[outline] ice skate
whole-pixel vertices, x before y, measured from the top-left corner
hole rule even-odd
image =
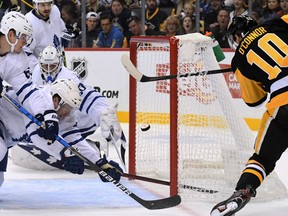
[[[241,189],[235,192],[234,193],[231,197],[226,200],[222,202],[221,202],[215,206],[213,208],[210,213],[210,216],[232,216],[241,209],[250,201],[251,197],[255,197],[256,193],[256,191],[249,185],[245,188],[247,189]]]

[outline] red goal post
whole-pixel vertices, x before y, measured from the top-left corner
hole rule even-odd
[[[172,117],[177,115],[177,80],[171,80],[170,83],[170,109],[170,146],[170,195],[174,195],[178,194],[177,186],[178,185],[177,176],[177,119]],[[154,37],[143,36],[139,37],[132,37],[130,41],[130,59],[134,65],[137,65],[137,52],[139,47],[139,43],[151,43],[155,42],[160,43],[165,43],[170,45],[170,74],[177,74],[177,53],[178,39],[174,37]],[[135,138],[136,136],[136,101],[135,99],[137,95],[135,90],[137,82],[134,78],[130,76],[129,107],[129,146],[129,172],[132,174],[136,174],[136,142]],[[166,49],[160,46],[159,50],[164,50]],[[149,49],[149,46],[146,47]]]

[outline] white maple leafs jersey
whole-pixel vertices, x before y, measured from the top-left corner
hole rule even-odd
[[[57,141],[51,144],[49,143],[38,135],[37,130],[40,127],[37,125],[25,116],[24,116],[13,107],[10,103],[5,100],[0,100],[0,113],[1,111],[0,120],[1,122],[5,122],[9,121],[9,124],[5,124],[4,137],[7,147],[13,146],[19,142],[26,143],[28,144],[32,142],[35,146],[41,149],[58,160],[61,160],[61,153],[64,149],[63,145]],[[78,129],[75,125],[75,115],[71,114],[70,116],[60,120],[59,123],[59,133],[68,143],[76,148],[86,157],[94,163],[100,159],[99,152],[95,151],[95,149],[85,141]],[[46,86],[38,90],[48,99],[51,98],[51,90],[49,85]],[[17,100],[16,95],[14,90],[9,90],[11,91],[5,92]]]
[[[34,9],[29,12],[25,15],[27,19],[31,22],[33,31],[32,36],[33,40],[30,45],[24,47],[24,51],[29,55],[31,68],[34,68],[38,63],[38,59],[39,55],[44,48],[49,45],[54,45],[58,50],[62,50],[61,43],[61,37],[62,33],[66,30],[65,24],[61,18],[60,12],[57,6],[53,4],[50,15],[50,19],[46,21],[37,17],[34,13],[36,13]]]
[[[52,99],[48,100],[45,96],[44,98],[42,93],[38,91],[38,88],[32,83],[31,74],[30,70],[28,66],[28,60],[27,55],[23,52],[19,53],[13,53],[9,52],[4,56],[0,57],[0,77],[12,86],[15,91],[20,103],[31,113],[35,115],[39,113],[43,113],[45,110],[54,109]]]
[[[77,126],[81,131],[82,135],[85,137],[92,134],[99,127],[100,123],[100,117],[101,113],[109,107],[109,105],[106,98],[102,96],[99,92],[97,92],[91,87],[84,84],[77,76],[75,72],[63,66],[57,75],[56,79],[70,79],[74,81],[78,86],[82,98],[82,102],[80,106],[79,111],[76,111],[76,116]],[[33,84],[34,83],[39,86],[47,83],[42,79],[39,64],[34,68],[32,75]]]

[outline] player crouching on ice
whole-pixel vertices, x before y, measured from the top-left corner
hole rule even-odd
[[[82,101],[78,87],[75,82],[69,79],[60,79],[55,81],[50,85],[45,85],[41,90],[48,100],[51,100],[51,95],[56,112],[58,116],[59,124],[59,134],[72,146],[76,149],[84,156],[102,169],[115,180],[119,181],[123,172],[118,163],[112,160],[108,161],[105,155],[101,159],[99,149],[94,148],[85,140],[77,127],[76,117],[75,115]],[[28,138],[33,143],[26,143],[27,147],[25,150],[29,149],[29,145],[32,145],[31,149],[39,149],[47,155],[45,163],[51,162],[57,160],[59,163],[65,170],[75,174],[83,174],[85,166],[83,160],[72,154],[67,150],[58,141],[52,140],[48,142],[41,135],[43,129],[35,124],[27,118],[20,116],[19,122],[24,119],[23,125],[26,125]],[[37,115],[36,118],[40,121],[44,120],[42,115]],[[10,134],[11,137],[17,137],[17,132]],[[105,178],[99,175],[102,181],[107,182]],[[54,160],[50,157],[53,156]]]
[[[248,106],[256,107],[265,102],[269,93],[270,99],[266,105],[267,109],[262,118],[259,131],[254,146],[254,153],[247,162],[243,172],[238,181],[234,192],[231,197],[215,206],[210,213],[211,216],[228,216],[233,215],[245,206],[249,202],[251,198],[256,196],[256,190],[262,183],[266,177],[274,170],[276,163],[288,146],[288,75],[288,63],[287,59],[288,47],[288,39],[287,35],[288,29],[288,14],[278,18],[272,19],[258,26],[256,22],[249,16],[244,16],[234,17],[228,29],[228,34],[231,48],[236,49],[231,65],[234,72],[240,84],[242,98]]]
[[[51,92],[54,106],[59,117],[59,130],[65,140],[69,142],[76,149],[87,158],[98,166],[117,181],[119,181],[123,171],[120,167],[119,164],[112,160],[108,162],[105,155],[101,159],[99,151],[98,151],[85,141],[85,139],[81,135],[79,131],[75,133],[76,127],[74,126],[76,122],[75,119],[75,110],[79,108],[82,100],[80,94],[78,87],[74,81],[67,79],[60,79],[53,82],[51,86],[44,86],[49,88],[51,88]],[[65,150],[61,144],[56,141],[54,143],[45,145],[51,152],[56,158],[60,156],[64,157],[64,169],[73,173],[78,174],[82,174],[84,171],[84,164],[83,160],[73,154],[71,155],[69,150]],[[102,181],[107,182],[105,178],[99,175]],[[43,130],[39,127],[38,132],[39,135],[39,130]],[[55,149],[59,149],[59,152],[55,151]],[[59,147],[54,147],[57,145]]]

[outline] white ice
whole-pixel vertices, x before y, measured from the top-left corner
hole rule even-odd
[[[60,216],[91,216],[95,215],[102,216],[183,216],[208,216],[211,209],[215,203],[209,203],[183,200],[179,206],[167,209],[159,210],[149,210],[141,206],[131,198],[118,189],[111,183],[102,183],[97,174],[91,171],[87,171],[81,176],[71,174],[61,170],[49,171],[43,171],[27,169],[14,165],[9,158],[8,171],[5,176],[5,181],[0,191],[0,216]],[[252,201],[242,210],[236,216],[275,216],[288,216],[288,198],[262,203],[256,203]],[[155,199],[167,197],[169,193],[167,186],[139,181],[132,181],[122,178],[121,183],[138,196],[144,199]],[[277,164],[276,171],[282,181],[288,188],[288,176],[287,172],[288,154],[285,152],[280,160]],[[127,126],[123,126],[126,136],[128,136]]]

